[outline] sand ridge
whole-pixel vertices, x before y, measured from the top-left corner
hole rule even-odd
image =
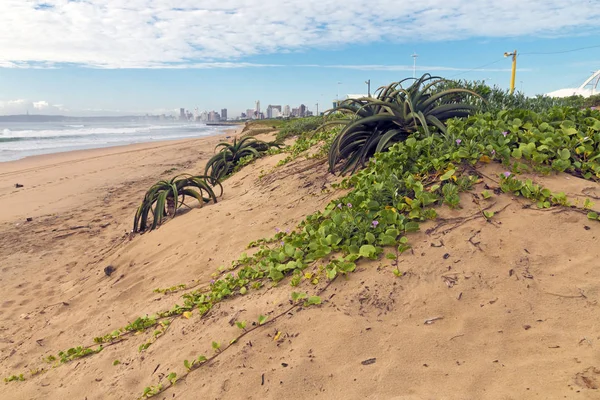
[[[158,398],[251,398],[494,399],[599,398],[600,370],[598,298],[600,294],[597,241],[600,227],[579,213],[566,209],[538,210],[527,201],[503,194],[486,201],[464,192],[460,210],[439,209],[440,219],[427,223],[409,239],[414,248],[396,261],[404,275],[398,279],[392,272],[396,260],[365,261],[347,278],[339,277],[322,292],[323,305],[298,309],[250,334],[216,360]],[[49,199],[56,190],[57,201],[6,209],[2,215],[0,289],[3,294],[0,312],[0,371],[4,376],[42,366],[40,359],[60,349],[91,342],[92,337],[107,333],[146,313],[167,309],[181,301],[178,294],[153,293],[154,288],[194,282],[206,285],[219,265],[227,265],[241,254],[250,241],[273,235],[275,229],[293,228],[305,216],[321,208],[340,194],[328,188],[336,178],[326,173],[326,165],[303,159],[272,169],[284,155],[262,158],[224,182],[224,197],[216,204],[190,211],[166,223],[156,231],[132,237],[128,235],[135,206],[148,185],[169,168],[198,172],[220,138],[208,138],[197,141],[176,143],[113,156],[108,169],[103,157],[80,161],[79,171],[95,167],[99,178],[88,183],[92,195],[85,201],[79,201],[88,174],[77,174],[70,165],[56,162],[46,170],[49,177],[73,174],[73,179],[53,180],[36,190]],[[177,318],[164,336],[142,354],[137,349],[152,333],[132,337],[93,356],[64,365],[37,376],[2,386],[3,398],[18,399],[49,398],[115,399],[139,397],[144,387],[164,381],[170,371],[184,371],[183,360],[213,353],[211,341],[226,343],[239,333],[232,320],[256,321],[257,315],[274,315],[288,306],[292,289],[286,281],[217,305],[205,318]],[[571,198],[596,196],[598,185],[562,174],[533,179],[554,190],[565,190]],[[492,178],[502,170],[497,164],[483,167],[489,186],[497,185]],[[3,202],[14,192],[7,190],[14,177],[0,174]],[[482,206],[497,212],[489,223],[480,214]],[[38,211],[32,223],[21,222],[32,209]],[[325,288],[323,283],[315,287],[307,283],[301,289],[310,292]],[[116,271],[107,278],[102,268],[113,265]],[[36,168],[28,165],[26,174],[35,174]]]

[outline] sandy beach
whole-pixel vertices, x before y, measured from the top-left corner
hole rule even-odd
[[[400,260],[403,278],[394,277],[390,260],[360,262],[357,272],[326,286],[321,285],[323,305],[291,311],[272,324],[252,332],[206,368],[198,370],[158,398],[271,399],[303,398],[342,399],[597,399],[600,382],[599,323],[600,272],[598,268],[600,227],[579,213],[562,210],[541,210],[501,193],[490,203],[497,216],[490,222],[481,217],[479,202],[464,192],[461,210],[440,209],[440,219],[423,225],[421,231],[410,236],[413,249]],[[181,293],[158,293],[153,290],[186,283],[188,288],[207,285],[219,267],[237,259],[251,241],[272,235],[278,229],[294,228],[305,216],[319,210],[340,193],[329,185],[336,180],[321,161],[299,159],[280,168],[274,167],[286,154],[261,158],[224,182],[224,195],[218,203],[194,209],[143,235],[130,235],[134,212],[146,189],[158,179],[186,172],[201,172],[222,135],[200,139],[144,144],[35,157],[0,165],[0,345],[0,376],[28,373],[25,382],[0,383],[1,399],[138,399],[146,386],[162,383],[171,371],[184,371],[183,360],[214,353],[210,342],[227,343],[239,333],[234,321],[255,321],[260,314],[273,316],[288,308],[291,289],[287,281],[217,304],[206,317],[175,318],[166,333],[143,353],[138,347],[152,338],[152,332],[131,336],[92,356],[53,368],[43,358],[74,346],[93,344],[93,338],[123,326],[142,316],[181,304]],[[565,190],[570,198],[600,197],[599,185],[564,175],[534,178],[548,187]],[[502,170],[489,164],[481,170],[490,177]],[[109,277],[103,270],[109,265],[115,269]],[[491,178],[478,185],[495,186]]]

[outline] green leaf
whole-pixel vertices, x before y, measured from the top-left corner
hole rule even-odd
[[[213,341],[212,344],[212,348],[216,351],[220,350],[221,345],[220,344],[219,342]]]
[[[411,221],[406,223],[405,224],[405,232],[415,232],[419,230],[419,226],[418,222]]]
[[[588,212],[587,215],[588,219],[592,220],[596,220],[600,219],[597,217],[599,217],[597,213],[595,212]]]
[[[268,316],[261,315],[258,317],[258,321],[259,325],[262,325],[267,321],[268,317]]]
[[[167,377],[167,379],[173,386],[176,383],[177,379],[177,374],[175,372],[171,372]]]
[[[483,213],[486,219],[491,219],[494,215],[495,213],[491,211],[485,211],[484,209]]]
[[[187,370],[191,370],[192,365],[190,363],[187,359],[185,360],[184,361],[184,365]]]
[[[246,321],[237,321],[236,324],[236,326],[240,329],[244,330],[246,327]]]
[[[391,246],[396,244],[396,242],[395,237],[390,236],[386,235],[382,235],[381,237],[380,235],[380,241],[381,245],[386,246]]]
[[[321,298],[318,296],[311,296],[306,300],[305,304],[310,306],[311,305],[317,305],[321,304]]]
[[[375,242],[376,239],[373,233],[369,232],[367,232],[365,236],[366,241],[370,244]]]
[[[559,150],[558,154],[562,160],[569,160],[571,156],[570,151],[567,149],[561,149],[563,150]]]
[[[396,254],[392,253],[387,253],[386,256],[387,259],[391,260],[395,260],[397,259]]]
[[[293,302],[295,302],[301,299],[303,299],[307,297],[307,294],[305,293],[292,292],[291,297]]]
[[[440,178],[441,181],[445,181],[450,179],[456,172],[456,170],[454,169],[452,169],[443,174]]]
[[[375,256],[376,254],[376,248],[372,245],[364,245],[360,247],[359,254],[363,257],[371,258]]]
[[[290,244],[288,243],[287,242],[284,246],[284,250],[285,254],[289,257],[292,257],[294,254],[296,250],[296,248]]]

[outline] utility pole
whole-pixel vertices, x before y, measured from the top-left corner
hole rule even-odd
[[[417,55],[415,51],[412,56],[413,58],[413,78],[416,78],[416,65],[418,54]]]
[[[367,84],[368,88],[368,97],[371,97],[370,90],[370,83],[371,83],[370,79],[364,82]]]
[[[505,52],[503,57],[507,57],[512,56],[512,71],[510,85],[510,94],[512,95],[514,92],[515,88],[516,68],[517,54],[517,50],[513,50],[515,51],[511,53]]]
[[[316,106],[316,116],[319,116],[319,112],[318,110],[319,104],[317,101]]]

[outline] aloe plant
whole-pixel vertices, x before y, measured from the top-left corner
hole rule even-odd
[[[329,168],[332,173],[340,161],[345,160],[341,173],[343,174],[350,170],[353,174],[360,166],[364,166],[366,162],[374,153],[384,151],[396,142],[405,140],[409,135],[421,129],[428,135],[435,129],[442,134],[446,133],[445,121],[451,118],[469,116],[477,110],[477,106],[457,100],[456,94],[465,94],[480,97],[477,93],[463,88],[457,88],[440,91],[435,87],[445,80],[426,74],[417,79],[408,78],[378,89],[375,98],[369,97],[347,100],[326,113],[343,117],[328,122],[321,126],[336,124],[345,126],[335,138],[329,152]],[[402,87],[406,82],[413,82],[406,88]]]
[[[177,209],[185,204],[186,196],[194,198],[202,205],[211,201],[217,203],[217,197],[222,196],[223,188],[219,181],[209,176],[183,174],[176,176],[169,180],[162,180],[153,185],[146,193],[142,202],[138,208],[134,218],[133,232],[145,231],[148,227],[148,218],[150,213],[154,216],[150,230],[155,229],[163,220],[168,215],[174,217]],[[221,189],[217,195],[214,190],[217,186]]]
[[[221,147],[221,150],[208,161],[205,170],[205,175],[209,175],[213,179],[220,180],[234,171],[235,166],[239,163],[241,159],[247,156],[252,156],[257,158],[272,147],[276,147],[280,148],[281,144],[274,142],[266,142],[258,140],[252,137],[244,137],[238,141],[235,137],[233,143],[226,142],[222,142],[217,145],[215,150]]]

